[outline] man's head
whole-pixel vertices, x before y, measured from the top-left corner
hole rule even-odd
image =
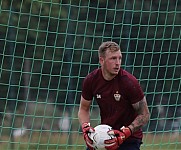
[[[112,52],[119,51],[120,51],[120,48],[118,44],[114,42],[110,41],[106,41],[108,42],[104,42],[100,45],[99,50],[99,57],[102,56],[100,57],[104,57],[106,52],[107,50],[108,52],[108,50]]]
[[[119,45],[117,43],[110,41],[106,41],[108,42],[104,42],[100,45],[99,50],[99,61],[101,65],[103,75],[106,80],[110,80],[115,77],[118,73],[120,69],[122,56]]]

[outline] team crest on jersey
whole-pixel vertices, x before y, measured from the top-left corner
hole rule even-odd
[[[116,101],[120,101],[121,96],[118,92],[117,90],[116,93],[115,92],[114,97]]]
[[[101,95],[99,94],[96,95],[97,99],[101,99]]]

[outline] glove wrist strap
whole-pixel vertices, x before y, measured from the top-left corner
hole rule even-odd
[[[89,122],[85,122],[83,123],[82,124],[82,128],[84,128],[90,126],[90,123]]]

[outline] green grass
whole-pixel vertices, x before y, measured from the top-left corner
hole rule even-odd
[[[10,141],[9,137],[5,136],[1,137],[0,144],[0,150],[10,150],[14,147],[15,150],[46,150],[58,150],[62,149],[73,150],[85,150],[85,147],[83,139],[81,134],[75,133],[69,134],[65,133],[61,133],[41,132],[32,132],[30,133],[25,135],[14,139],[14,142]],[[168,133],[161,133],[159,134],[145,134],[144,137],[143,146],[142,144],[141,150],[180,150],[181,148],[181,138],[180,136],[174,137],[172,134]]]
[[[145,134],[144,137],[143,144],[141,150],[180,150],[181,148],[181,136],[179,134],[175,134],[170,132],[171,133],[166,133],[162,132],[164,133]]]
[[[9,136],[11,134],[11,130],[12,128],[10,123],[5,121],[1,127],[0,142],[0,150],[12,150],[10,149],[19,150],[85,150],[85,143],[83,139],[82,134],[79,134],[78,130],[80,130],[78,119],[76,115],[72,117],[74,118],[72,121],[73,127],[72,125],[71,133],[66,133],[58,129],[51,130],[39,128],[35,128],[37,123],[41,124],[43,122],[37,122],[41,120],[39,119],[34,122],[34,124],[33,129],[28,129],[28,132],[24,135],[23,136],[14,138],[14,140],[11,140]],[[181,150],[181,135],[175,135],[174,133],[168,132],[159,133],[155,132],[150,133],[144,134],[144,138],[143,143],[141,147],[141,150]],[[98,113],[97,111],[93,111],[92,114],[91,122],[92,126],[96,126],[98,124],[98,120],[99,120],[97,115]],[[16,118],[16,122],[17,128],[21,125],[21,117],[18,121]],[[77,114],[77,109],[74,110],[74,114]],[[49,121],[52,122],[52,120]]]

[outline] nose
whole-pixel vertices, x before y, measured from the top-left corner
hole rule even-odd
[[[117,58],[116,60],[116,64],[120,65],[121,63],[121,59]]]

